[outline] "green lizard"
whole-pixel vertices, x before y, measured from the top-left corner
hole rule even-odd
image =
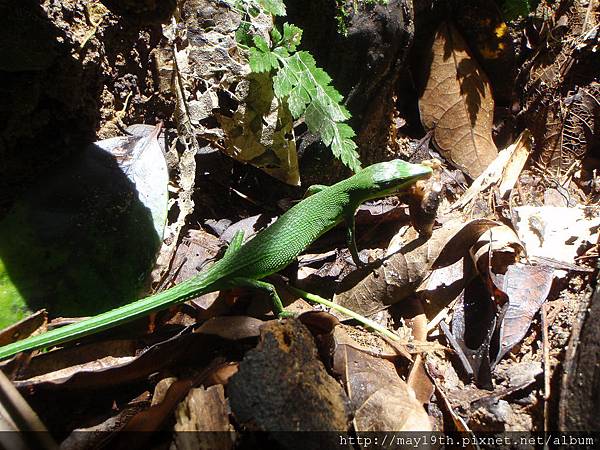
[[[347,239],[354,261],[359,264],[354,234],[354,214],[359,205],[367,200],[383,197],[404,191],[419,179],[427,177],[433,172],[428,166],[411,164],[400,160],[394,160],[369,166],[354,175],[331,186],[312,186],[309,191],[309,196],[291,208],[270,226],[243,245],[243,232],[236,233],[222,258],[192,278],[164,291],[73,324],[0,347],[0,359],[11,356],[19,352],[53,346],[113,327],[206,293],[236,287],[251,287],[266,290],[272,298],[275,312],[281,317],[287,315],[273,285],[259,280],[286,267],[313,242],[327,231],[345,220],[348,228]]]

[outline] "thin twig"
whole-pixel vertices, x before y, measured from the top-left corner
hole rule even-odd
[[[541,310],[541,325],[542,329],[543,353],[544,385],[544,393],[543,397],[544,401],[544,411],[543,409],[544,418],[543,431],[546,433],[549,429],[549,411],[550,385],[550,374],[549,353],[548,330],[547,311],[548,303],[543,303]]]

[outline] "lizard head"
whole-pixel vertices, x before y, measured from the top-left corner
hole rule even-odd
[[[428,178],[432,173],[431,167],[419,164],[412,164],[398,159],[390,161],[374,164],[362,170],[355,175],[364,186],[368,192],[368,199],[379,198],[398,193],[406,189],[416,181],[423,178]]]

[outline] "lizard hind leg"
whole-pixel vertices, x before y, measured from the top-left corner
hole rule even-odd
[[[228,281],[228,285],[231,287],[248,287],[262,290],[267,292],[271,297],[273,304],[273,311],[279,318],[294,317],[295,314],[285,311],[280,298],[277,293],[275,286],[269,283],[249,278],[237,277]]]

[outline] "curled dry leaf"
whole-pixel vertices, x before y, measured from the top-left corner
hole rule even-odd
[[[475,219],[465,223],[463,218],[448,220],[441,229],[435,230],[433,236],[440,233],[440,242],[433,256],[435,260],[432,265],[431,273],[420,285],[415,292],[425,299],[424,308],[428,317],[435,317],[443,308],[460,295],[465,286],[474,274],[473,266],[470,262],[469,250],[484,232],[492,227],[501,225],[501,223],[486,219]]]
[[[150,406],[154,406],[159,404],[163,402],[168,391],[171,386],[177,381],[177,377],[167,377],[161,379],[156,385],[152,397]]]
[[[462,218],[446,220],[443,227],[434,230],[431,237],[427,240],[418,236],[415,230],[403,228],[391,241],[387,251],[388,256],[376,269],[369,268],[353,272],[342,280],[333,301],[363,315],[371,315],[407,297],[416,291],[430,302],[426,306],[427,314],[435,315],[442,307],[456,297],[464,287],[465,280],[471,275],[469,271],[470,265],[464,263],[464,258],[469,256],[469,250],[486,230],[503,224],[487,219],[476,219],[465,224]]]
[[[357,432],[374,431],[431,431],[431,422],[421,403],[416,399],[414,391],[399,377],[394,364],[387,360],[373,356],[351,346],[342,344],[337,347],[334,356],[334,370],[341,375],[354,409],[354,427]]]
[[[555,276],[554,269],[543,266],[534,266],[519,264],[511,264],[501,273],[496,273],[490,279],[486,290],[480,279],[474,279],[465,289],[455,307],[452,323],[452,332],[459,355],[467,373],[475,378],[480,386],[491,388],[491,370],[509,350],[524,338],[534,317],[549,295]],[[502,306],[491,301],[490,294],[497,300],[502,297]],[[496,354],[491,349],[498,349]]]
[[[474,59],[470,56],[466,43],[454,26],[449,23],[443,23],[437,31],[431,50],[431,61],[424,91],[419,101],[419,108],[423,125],[428,130],[433,130],[433,141],[448,160],[472,178],[477,178],[495,158],[498,152],[492,138],[492,132],[494,103],[488,78]]]
[[[173,382],[166,392],[164,398],[161,402],[141,411],[134,415],[130,419],[120,431],[123,431],[113,440],[111,447],[120,450],[131,450],[144,448],[148,447],[153,436],[153,432],[160,430],[168,419],[172,416],[173,412],[177,406],[186,396],[193,386],[193,379],[184,379]]]
[[[493,277],[497,274],[505,273],[509,265],[514,264],[518,259],[524,249],[515,232],[507,226],[502,224],[492,227],[485,231],[471,247],[470,252],[480,274]]]
[[[507,194],[511,191],[515,184],[531,151],[533,144],[533,139],[529,130],[524,130],[519,137],[513,144],[499,152],[496,158],[473,182],[469,188],[451,207],[452,210],[459,210],[473,204],[476,198],[484,192],[491,186],[498,186],[499,193],[501,198],[506,198]]]

